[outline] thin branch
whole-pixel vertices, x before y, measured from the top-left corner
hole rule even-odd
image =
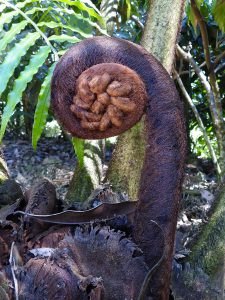
[[[223,58],[225,58],[225,51],[222,52],[222,53],[217,56],[213,64],[210,69],[210,73],[213,69],[217,68],[216,67]]]
[[[16,11],[24,17],[35,29],[42,37],[46,43],[51,49],[55,57],[55,61],[58,61],[59,59],[59,58],[58,54],[56,50],[52,45],[48,38],[40,29],[36,24],[36,23],[31,20],[25,13],[16,6],[9,2],[5,0],[1,0],[6,6],[10,7],[14,10]]]
[[[215,73],[216,73],[225,67],[225,62],[217,66],[216,70],[215,68]]]
[[[144,28],[144,24],[142,24],[142,23],[137,16],[133,15],[131,15],[131,20],[133,20],[136,24],[137,26],[141,28],[142,31]]]
[[[189,62],[193,68],[206,90],[209,102],[212,109],[213,114],[216,118],[217,115],[217,112],[214,98],[210,84],[208,81],[206,76],[196,62],[192,56],[189,52],[185,52],[177,43],[176,48],[178,53],[180,57]]]
[[[215,166],[217,171],[218,176],[219,178],[221,174],[221,170],[214,150],[211,144],[204,125],[197,109],[187,91],[185,88],[180,76],[179,75],[175,69],[173,72],[180,88],[184,97],[190,106],[194,114],[200,128],[203,134],[204,139],[209,151],[211,157]]]

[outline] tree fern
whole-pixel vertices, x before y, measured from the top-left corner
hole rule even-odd
[[[12,91],[9,93],[6,107],[5,108],[3,113],[1,126],[0,133],[0,141],[1,141],[5,131],[8,122],[15,108],[15,107],[20,100],[22,96],[23,91],[26,89],[27,83],[28,83],[32,80],[33,76],[38,70],[40,66],[42,66],[48,55],[51,49],[47,46],[42,46],[35,55],[31,56],[30,62],[20,74],[20,76],[15,80]]]
[[[19,65],[21,57],[25,55],[27,51],[35,42],[40,36],[39,33],[35,32],[36,33],[28,33],[20,42],[16,43],[14,47],[9,51],[4,61],[3,62],[0,66],[0,79],[1,77],[0,86],[0,96],[5,89],[7,85],[9,79],[13,74],[15,68]]]
[[[54,63],[50,68],[48,74],[45,79],[42,85],[39,95],[34,117],[34,121],[32,133],[32,144],[34,148],[35,150],[37,146],[37,143],[42,133],[47,120],[48,112],[50,101],[50,84],[53,71],[56,63]]]

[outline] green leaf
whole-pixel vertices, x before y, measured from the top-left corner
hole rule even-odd
[[[1,4],[0,7],[0,12],[2,12],[6,7],[6,5],[5,4]]]
[[[195,2],[198,8],[200,9],[201,6],[204,2],[204,0],[195,0]]]
[[[24,8],[22,7],[26,7],[27,4],[37,2],[37,0],[28,0],[24,1],[19,1],[16,5],[19,9]]]
[[[49,106],[50,104],[50,85],[52,74],[54,70],[56,63],[54,63],[49,69],[47,76],[46,76],[44,81],[42,84],[38,99],[34,117],[34,121],[32,133],[32,144],[34,148],[35,150],[37,146],[37,143],[43,131],[47,119]]]
[[[225,32],[225,0],[217,0],[216,4],[214,8],[213,13],[214,18],[218,25],[220,29],[224,32]]]
[[[71,139],[74,149],[74,150],[76,154],[79,164],[80,167],[83,167],[84,161],[84,140],[74,137]]]
[[[59,10],[61,11],[59,12],[64,12],[68,18],[68,15],[74,16],[76,19],[81,21],[85,23],[87,23],[93,27],[97,28],[99,31],[100,32],[105,35],[107,34],[107,31],[98,25],[97,22],[93,22],[88,18],[82,17],[84,16],[76,13],[71,9],[64,8]]]
[[[188,3],[187,6],[186,11],[188,19],[188,22],[192,24],[191,25],[193,26],[195,32],[196,32],[197,24],[197,20],[191,7],[190,3]]]
[[[43,12],[47,11],[48,9],[47,8],[35,7],[25,12],[27,15],[35,14],[35,13],[40,11]]]
[[[14,47],[9,51],[3,62],[0,66],[0,79],[1,77],[0,84],[0,96],[5,89],[7,85],[8,81],[13,74],[15,68],[19,65],[21,57],[25,55],[27,51],[35,42],[40,36],[40,34],[36,32],[34,33],[28,33],[20,42],[16,43]]]
[[[12,21],[13,17],[19,14],[19,12],[13,10],[13,11],[5,13],[2,13],[1,17],[0,18],[0,31],[2,31],[3,25],[6,24],[10,23]],[[33,0],[25,0],[27,1],[19,2],[16,6],[20,9],[26,6],[28,3],[33,2],[35,1]],[[2,4],[5,5],[7,6],[7,4]]]
[[[127,12],[127,20],[129,20],[131,15],[131,4],[130,0],[126,0]]]
[[[5,33],[1,40],[0,41],[0,52],[4,50],[6,47],[8,43],[12,42],[13,38],[18,34],[24,29],[28,22],[27,21],[23,21],[19,23],[13,23],[9,31],[5,32]]]
[[[80,10],[86,11],[90,16],[94,17],[99,20],[99,21],[105,28],[105,22],[103,18],[99,13],[99,11],[97,12],[92,8],[90,8],[83,3],[84,2],[79,1],[63,0],[54,0],[54,2],[60,2],[65,3],[71,6],[75,6]],[[91,6],[93,7],[93,5]]]
[[[5,108],[3,113],[2,118],[0,133],[0,142],[2,139],[8,122],[17,104],[21,100],[22,96],[23,93],[26,88],[28,82],[29,83],[32,79],[34,74],[38,72],[39,67],[42,66],[48,56],[49,52],[51,51],[50,47],[46,46],[42,46],[35,55],[32,55],[28,65],[25,68],[20,74],[19,76],[14,82],[13,88],[11,92],[9,93],[6,107]]]
[[[10,23],[14,16],[18,14],[18,12],[14,11],[6,13],[5,14],[4,12],[0,18],[0,31],[2,31],[4,24],[6,24]]]
[[[48,38],[51,42],[53,40],[57,42],[65,42],[76,43],[80,41],[81,41],[81,40],[74,36],[70,36],[63,34],[59,35],[53,35]]]
[[[59,23],[52,21],[48,22],[41,22],[37,24],[40,27],[45,26],[52,29],[57,28],[61,28],[59,27],[71,30],[72,32],[76,32],[78,33],[85,38],[91,37],[94,35],[90,34],[87,34],[82,31],[78,28],[62,24],[63,23]]]

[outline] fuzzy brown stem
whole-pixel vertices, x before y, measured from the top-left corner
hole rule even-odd
[[[172,256],[179,203],[181,196],[181,185],[183,174],[186,144],[182,105],[175,87],[168,73],[156,59],[143,48],[127,41],[113,38],[97,37],[92,39],[88,39],[71,48],[56,67],[52,82],[52,105],[56,116],[61,114],[60,121],[72,126],[73,117],[70,121],[70,106],[72,101],[74,84],[81,73],[93,65],[104,63],[115,63],[123,65],[136,72],[144,83],[147,95],[146,134],[146,150],[139,192],[139,202],[135,217],[133,237],[144,253],[146,261],[150,267],[158,260],[156,246],[162,244],[152,224],[151,220],[155,221],[164,230],[166,248],[163,262],[160,268],[153,277],[151,295],[153,299],[168,299]],[[68,76],[68,70],[70,70],[70,76]],[[139,98],[139,93],[135,96]]]

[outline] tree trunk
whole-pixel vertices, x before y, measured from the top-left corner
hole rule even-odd
[[[191,249],[191,253],[190,257],[182,267],[183,268],[178,267],[174,266],[173,279],[173,293],[176,299],[186,300],[191,299],[207,300],[216,299],[224,299],[225,293],[224,284],[225,286],[225,229],[225,185],[220,190],[216,199],[214,209],[208,222],[199,233],[198,237],[193,241],[187,247]]]

